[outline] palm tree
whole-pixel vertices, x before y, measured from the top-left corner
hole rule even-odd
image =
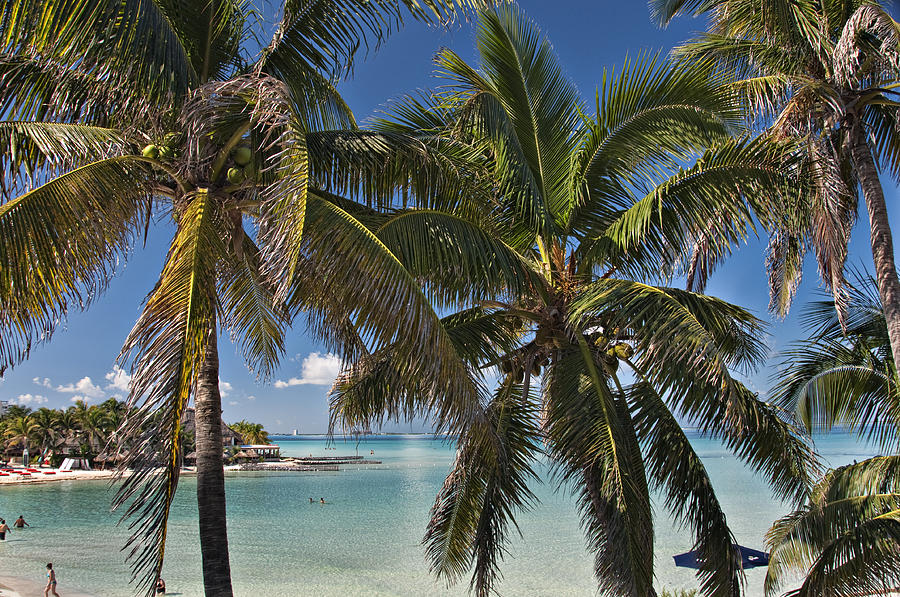
[[[24,453],[28,451],[28,441],[34,439],[38,428],[29,415],[8,420],[5,425],[4,437],[7,441],[7,446],[11,446],[17,444],[21,444],[23,451],[23,464],[24,462]]]
[[[262,424],[252,423],[245,420],[242,420],[230,425],[230,428],[240,434],[244,443],[255,444],[268,444],[269,440],[268,435]]]
[[[108,285],[119,258],[124,258],[155,217],[174,222],[175,234],[162,272],[123,348],[122,358],[132,365],[131,405],[144,401],[120,432],[134,447],[123,465],[137,471],[122,481],[115,505],[124,509],[135,531],[128,544],[133,574],[149,595],[163,563],[168,514],[180,470],[182,415],[191,397],[196,407],[197,485],[204,580],[207,595],[232,595],[227,543],[218,368],[218,331],[227,328],[252,368],[265,378],[281,358],[285,326],[298,311],[311,311],[313,330],[333,343],[353,337],[349,331],[329,332],[329,325],[363,334],[376,343],[408,332],[409,355],[423,354],[439,332],[436,319],[415,318],[426,302],[413,280],[351,214],[350,197],[384,204],[400,188],[422,199],[452,192],[462,184],[456,170],[401,137],[358,132],[351,113],[333,87],[336,80],[350,72],[359,47],[380,44],[406,13],[429,23],[448,22],[461,8],[482,5],[481,0],[328,0],[317,2],[285,0],[271,42],[254,57],[253,9],[243,0],[175,4],[165,0],[51,4],[29,0],[0,6],[0,103],[7,121],[0,123],[0,157],[4,198],[0,212],[0,371],[24,359],[33,345],[49,337],[69,308],[83,308]],[[167,466],[157,469],[156,438],[164,438]],[[460,372],[428,364],[442,384]],[[411,305],[410,312],[392,313],[398,300]],[[328,277],[303,278],[310,272]],[[147,420],[162,422],[151,430]]]
[[[420,279],[435,304],[449,314],[441,320],[458,358],[469,371],[469,383],[450,388],[409,373],[404,358],[388,349],[368,351],[345,369],[333,388],[332,425],[352,429],[381,423],[383,419],[423,415],[459,438],[455,462],[434,504],[424,542],[434,573],[454,583],[474,567],[470,587],[480,596],[494,591],[516,512],[532,504],[536,457],[546,451],[558,479],[576,494],[601,594],[654,596],[651,489],[661,488],[668,510],[695,533],[704,595],[737,595],[743,572],[724,515],[705,469],[677,421],[692,420],[767,477],[779,497],[803,497],[811,458],[796,430],[777,408],[759,401],[729,370],[753,366],[763,358],[762,323],[744,310],[717,299],[651,283],[690,261],[690,250],[701,235],[713,247],[724,246],[746,220],[747,207],[732,196],[765,202],[760,187],[780,188],[779,151],[770,142],[729,138],[741,115],[704,65],[669,66],[648,58],[629,63],[619,74],[605,74],[592,115],[562,71],[548,42],[520,10],[505,7],[481,14],[476,40],[480,70],[446,49],[436,62],[451,84],[437,101],[410,99],[379,130],[473,146],[484,163],[490,194],[486,200],[447,202],[442,209],[407,208],[367,220],[381,241]],[[486,371],[498,366],[501,373],[498,387],[490,391]],[[544,373],[535,392],[532,377]]]
[[[51,409],[43,407],[31,414],[31,418],[36,427],[34,436],[41,448],[42,454],[45,454],[57,445],[60,439],[60,429],[57,412]]]
[[[900,133],[895,124],[900,113],[897,88],[900,83],[900,27],[878,1],[777,0],[770,3],[751,3],[738,0],[652,0],[655,15],[665,24],[678,14],[690,13],[711,15],[709,32],[675,50],[686,60],[712,60],[736,79],[736,87],[742,90],[755,117],[772,135],[802,140],[813,185],[809,197],[799,205],[788,204],[775,229],[768,260],[773,308],[781,315],[785,314],[800,280],[803,255],[809,247],[815,251],[822,279],[832,290],[841,315],[847,299],[844,290],[844,266],[861,188],[869,216],[871,246],[880,297],[884,306],[895,367],[900,363],[900,284],[894,258],[892,237],[879,170],[886,170],[895,178],[900,177]],[[761,214],[769,222],[773,214]]]
[[[833,301],[817,301],[806,308],[802,317],[810,335],[783,354],[784,360],[777,377],[774,399],[787,409],[795,410],[808,430],[829,430],[836,425],[843,426],[892,455],[873,458],[828,472],[802,507],[774,523],[766,539],[772,551],[766,583],[766,594],[775,594],[786,579],[802,573],[805,581],[795,594],[803,596],[879,594],[900,588],[900,455],[896,455],[900,430],[900,392],[884,315],[875,279],[859,273],[848,287],[849,298],[843,330]]]

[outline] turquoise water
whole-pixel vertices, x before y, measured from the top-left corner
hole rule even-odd
[[[373,449],[382,466],[323,473],[235,473],[227,475],[228,524],[235,594],[242,596],[376,596],[465,595],[466,581],[451,589],[431,579],[420,543],[431,504],[453,457],[453,445],[432,438],[392,436],[371,438],[360,442],[338,440],[331,451],[322,437],[278,438],[284,456],[368,454]],[[0,487],[0,517],[11,520],[21,513],[34,527],[12,534],[0,547],[0,574],[42,579],[47,560],[55,562],[62,595],[67,585],[103,597],[127,595],[129,574],[120,549],[128,532],[107,509],[112,493],[105,482],[60,482],[41,485]],[[518,518],[523,538],[515,540],[502,567],[504,578],[499,590],[503,596],[548,595],[595,595],[590,556],[586,551],[571,497],[548,482],[535,489],[542,503]],[[773,500],[765,485],[716,442],[694,436],[692,442],[706,464],[735,536],[744,545],[763,548],[763,535],[771,522],[789,508]],[[189,597],[202,596],[194,480],[187,476],[181,483],[173,509],[164,577],[171,593]],[[657,586],[694,587],[692,571],[675,567],[670,556],[691,549],[690,535],[673,527],[661,505],[656,508]],[[874,454],[847,435],[835,434],[818,439],[817,450],[834,466]],[[748,595],[762,595],[763,568],[748,572]],[[308,498],[326,498],[327,505],[310,504]]]

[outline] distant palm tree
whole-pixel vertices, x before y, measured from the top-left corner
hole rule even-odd
[[[268,444],[269,440],[268,435],[262,424],[252,423],[245,420],[241,420],[229,426],[231,429],[241,435],[243,443],[251,444]]]
[[[709,31],[674,51],[686,60],[712,60],[738,80],[735,86],[743,92],[755,116],[774,136],[799,138],[806,151],[807,165],[814,183],[809,199],[799,204],[785,203],[770,248],[769,264],[773,308],[780,314],[786,313],[802,274],[802,259],[809,247],[816,253],[823,282],[832,289],[841,317],[846,299],[844,291],[844,268],[852,227],[856,220],[860,188],[869,214],[870,238],[880,299],[885,311],[895,369],[900,367],[900,283],[894,257],[894,247],[879,169],[900,180],[900,88],[900,27],[877,0],[776,0],[772,2],[749,2],[741,0],[653,0],[651,4],[661,23],[667,23],[677,14],[689,13],[709,15]],[[760,214],[769,221],[773,214]]]
[[[434,573],[453,583],[474,567],[470,586],[478,596],[494,593],[516,513],[534,502],[535,460],[545,450],[558,479],[575,493],[601,594],[624,596],[655,596],[651,491],[658,487],[672,516],[694,532],[704,595],[738,595],[743,576],[733,537],[704,466],[679,425],[679,417],[696,422],[706,434],[719,438],[770,481],[779,497],[805,496],[810,452],[779,410],[761,401],[731,374],[730,367],[749,368],[763,359],[762,323],[744,310],[714,298],[653,284],[690,263],[695,240],[723,248],[747,225],[748,208],[738,200],[774,201],[782,184],[780,147],[770,142],[730,138],[741,116],[736,105],[703,64],[674,66],[647,59],[627,63],[619,74],[605,73],[594,103],[585,106],[539,29],[515,7],[482,12],[475,40],[481,68],[472,67],[451,50],[441,51],[436,62],[450,84],[437,99],[408,99],[379,130],[416,135],[432,143],[460,143],[477,148],[486,169],[487,201],[449,201],[440,209],[405,209],[369,220],[379,239],[420,279],[436,305],[449,313],[442,321],[458,359],[469,370],[468,382],[447,386],[409,373],[405,356],[386,349],[369,352],[345,369],[333,390],[333,425],[354,430],[385,419],[424,415],[459,438],[454,465],[434,504],[424,543]],[[485,370],[500,369],[499,386],[491,392]],[[531,378],[543,374],[537,396]]]
[[[837,425],[846,428],[893,455],[866,460],[828,472],[802,507],[776,522],[767,537],[771,555],[765,590],[770,596],[798,573],[804,574],[804,583],[794,596],[817,596],[878,594],[900,589],[900,455],[896,455],[900,444],[900,384],[895,368],[886,324],[875,279],[859,274],[849,288],[843,330],[833,300],[814,302],[805,309],[801,319],[811,334],[783,353],[784,362],[775,376],[774,401],[795,412],[809,430],[826,431]]]
[[[108,285],[117,264],[155,219],[174,223],[175,233],[161,274],[122,352],[133,368],[131,401],[144,400],[144,407],[121,431],[135,447],[163,440],[167,453],[164,469],[157,468],[159,451],[132,449],[124,466],[136,470],[122,481],[115,503],[136,519],[127,548],[135,577],[149,595],[163,564],[168,515],[180,471],[183,411],[192,397],[196,408],[197,484],[201,549],[206,595],[232,595],[227,541],[217,343],[220,328],[227,328],[251,367],[265,378],[281,357],[285,326],[297,312],[311,311],[312,328],[331,345],[353,343],[345,350],[356,351],[362,336],[377,343],[395,339],[398,329],[409,336],[409,356],[436,346],[437,321],[417,317],[427,302],[413,280],[358,221],[352,197],[380,204],[391,203],[397,190],[412,191],[419,201],[457,191],[466,179],[417,143],[399,136],[360,133],[349,109],[334,89],[335,81],[351,71],[359,47],[379,45],[407,14],[429,23],[448,23],[462,7],[483,6],[483,0],[288,0],[281,5],[271,41],[254,57],[256,12],[246,0],[176,3],[160,0],[49,3],[38,0],[0,4],[0,104],[8,121],[0,123],[0,171],[4,190],[0,213],[0,372],[25,358],[33,345],[49,337],[70,308],[83,308]],[[427,365],[444,384],[455,372],[441,369],[439,356]],[[162,425],[150,430],[146,416]]]
[[[31,414],[31,419],[36,427],[34,434],[36,442],[40,445],[42,453],[46,453],[57,446],[62,438],[60,434],[60,426],[57,411],[47,408],[41,408]]]
[[[38,427],[29,416],[15,418],[7,421],[4,427],[4,437],[7,442],[7,446],[19,444],[23,450],[23,455],[28,449],[29,441],[35,439]]]

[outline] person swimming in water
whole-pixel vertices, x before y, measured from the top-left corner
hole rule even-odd
[[[5,537],[7,532],[11,532],[11,530],[6,523],[4,519],[0,519],[0,541],[5,541]]]
[[[312,503],[310,504],[314,503],[314,501],[312,497],[309,497],[309,503]]]
[[[326,500],[325,502],[324,497],[321,497],[320,499],[320,503],[322,504],[326,504]]]
[[[14,522],[14,527],[17,528],[21,529],[25,527],[26,526],[30,526],[24,519],[22,515],[20,515]]]

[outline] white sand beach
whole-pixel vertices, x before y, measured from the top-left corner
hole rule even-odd
[[[6,576],[0,576],[0,597],[43,597],[43,591],[46,585],[32,580],[22,578]],[[59,586],[60,594],[69,597],[93,597],[87,593],[79,592],[69,587]]]
[[[70,480],[85,480],[108,479],[114,477],[114,471],[110,470],[76,470],[69,472],[60,472],[58,469],[48,468],[46,469],[37,469],[40,471],[24,476],[16,473],[12,473],[7,476],[0,476],[0,485],[13,485],[54,482]]]

